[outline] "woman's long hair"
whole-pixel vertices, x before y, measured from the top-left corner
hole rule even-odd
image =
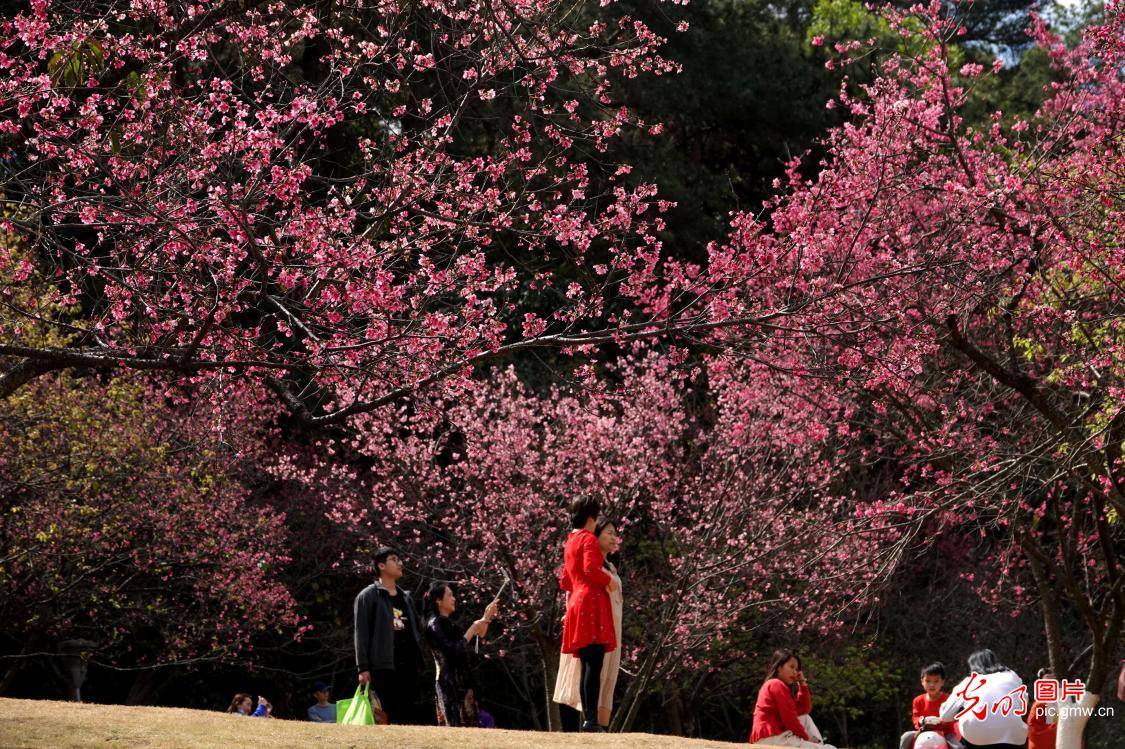
[[[232,700],[232,701],[226,711],[228,713],[234,713],[238,712],[238,707],[246,700],[253,702],[251,695],[244,693],[237,693]]]
[[[769,662],[765,678],[766,681],[773,678],[777,678],[777,673],[781,666],[788,662],[791,659],[797,659],[798,669],[800,669],[801,660],[795,650],[787,649],[779,649],[774,652]]]
[[[1011,670],[1006,666],[1000,662],[996,655],[989,649],[982,649],[975,652],[968,657],[968,666],[971,672],[975,672],[980,675],[986,675]]]
[[[440,615],[437,609],[437,601],[444,597],[447,590],[452,587],[449,583],[442,581],[435,581],[423,596],[423,620],[428,622],[430,618]]]

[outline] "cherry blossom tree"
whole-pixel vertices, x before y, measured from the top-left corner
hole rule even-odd
[[[325,7],[292,2],[35,2],[3,23],[0,39],[0,157],[5,165],[4,230],[25,246],[11,283],[49,279],[55,291],[39,290],[27,304],[6,303],[2,319],[0,393],[9,393],[39,375],[61,369],[168,371],[203,382],[223,371],[263,382],[305,424],[331,425],[443,380],[465,378],[477,364],[526,349],[572,347],[729,323],[700,315],[694,298],[662,294],[661,203],[652,185],[631,183],[628,167],[596,158],[623,129],[652,127],[613,102],[613,77],[669,73],[675,66],[658,55],[661,41],[641,20],[615,14],[611,23],[577,3],[542,0],[515,3],[381,2]],[[66,345],[49,346],[23,341],[18,331],[26,320],[45,322],[67,336]],[[62,319],[44,310],[56,304],[81,307],[79,318]]]
[[[790,632],[835,632],[851,603],[876,595],[880,566],[862,563],[874,535],[885,543],[890,530],[856,523],[846,499],[833,493],[842,480],[816,439],[797,447],[793,435],[816,430],[799,422],[806,410],[788,411],[789,431],[776,428],[785,403],[757,398],[736,378],[713,374],[718,399],[708,396],[700,369],[671,363],[679,357],[640,352],[608,373],[538,393],[528,387],[510,369],[495,372],[491,383],[467,390],[457,400],[420,402],[399,414],[376,411],[356,418],[360,435],[331,447],[332,453],[364,467],[363,472],[285,459],[276,465],[278,477],[320,488],[342,533],[351,534],[359,556],[382,542],[398,546],[424,576],[459,581],[463,606],[483,605],[508,573],[513,582],[497,647],[535,667],[535,679],[553,691],[559,653],[561,598],[557,576],[567,529],[566,505],[583,493],[600,497],[625,538],[627,599],[625,658],[632,675],[616,718],[617,728],[628,729],[642,701],[680,678],[706,676],[721,657],[730,657],[730,643],[752,620]],[[808,605],[814,589],[820,605]]]
[[[828,155],[814,178],[803,177],[795,163],[787,193],[772,203],[767,225],[748,215],[735,216],[731,241],[713,248],[712,266],[752,266],[766,277],[780,254],[802,258],[801,278],[780,278],[765,292],[788,295],[831,294],[827,302],[807,306],[763,338],[746,340],[720,330],[714,335],[728,357],[763,362],[792,374],[793,394],[855,436],[839,456],[897,474],[896,486],[875,501],[857,502],[856,513],[902,529],[892,543],[912,553],[948,534],[989,540],[998,574],[981,576],[1013,588],[1015,606],[1032,599],[1041,607],[1051,665],[1060,676],[1085,663],[1083,707],[1094,707],[1110,674],[1125,618],[1125,580],[1121,573],[1123,412],[1118,285],[1121,278],[1123,70],[1125,43],[1120,8],[1110,2],[1103,24],[1089,28],[1078,48],[1068,49],[1039,22],[1032,31],[1063,74],[1031,120],[1007,119],[999,111],[983,128],[968,125],[960,112],[987,70],[978,64],[953,64],[960,26],[944,16],[938,3],[885,16],[904,41],[881,65],[879,76],[859,92],[845,85],[837,102],[850,113],[850,122],[828,135]],[[1084,622],[1089,645],[1073,662],[1061,630],[1067,612]],[[1059,747],[1078,747],[1086,718],[1066,718],[1059,729]],[[724,314],[762,303],[758,293],[731,288]],[[844,64],[867,49],[859,42],[838,44],[832,64]]]
[[[0,584],[6,603],[2,618],[6,637],[27,658],[51,649],[57,639],[87,640],[95,662],[115,668],[150,669],[171,664],[244,659],[259,636],[281,630],[298,637],[304,627],[293,596],[279,575],[286,562],[288,536],[285,516],[254,500],[244,466],[264,459],[271,442],[276,447],[275,411],[265,393],[228,378],[214,398],[198,399],[196,391],[125,376],[98,378],[56,373],[33,380],[0,403]],[[33,275],[31,285],[7,284],[7,299],[17,305],[39,304],[39,310],[63,320],[74,317],[76,309],[31,298],[35,288],[52,288],[45,280]],[[52,347],[66,345],[68,338],[46,321],[25,320],[18,331],[25,341]],[[0,251],[12,261],[0,274],[2,282],[23,263],[17,247],[0,245]],[[19,670],[19,659],[4,675],[6,686]]]
[[[103,512],[176,543],[143,574],[158,577],[177,559],[196,560],[207,573],[176,589],[216,621],[266,589],[273,616],[298,627],[282,591],[262,571],[281,561],[279,519],[247,513],[237,483],[184,479],[184,468],[224,477],[223,453],[205,434],[223,414],[232,429],[265,429],[283,408],[305,426],[345,425],[349,431],[314,436],[312,449],[272,455],[270,470],[282,481],[299,482],[338,533],[329,547],[356,562],[377,543],[393,542],[437,576],[456,579],[484,600],[500,584],[499,569],[514,580],[509,616],[497,646],[529,653],[549,689],[557,652],[559,590],[554,575],[565,533],[565,502],[578,494],[597,494],[637,553],[627,580],[636,637],[625,654],[634,674],[617,725],[625,728],[654,686],[704,671],[725,651],[733,629],[761,614],[774,628],[831,632],[850,604],[876,604],[908,556],[940,542],[985,538],[1000,575],[986,577],[1041,608],[1051,665],[1063,676],[1089,658],[1082,706],[1093,706],[1108,676],[1125,619],[1125,575],[1121,570],[1125,404],[1121,402],[1123,19],[1115,1],[1076,49],[1065,48],[1041,22],[1032,30],[1061,72],[1045,104],[1027,121],[998,114],[972,126],[962,114],[990,70],[958,52],[962,29],[940,2],[885,12],[886,29],[901,38],[861,87],[846,81],[833,105],[847,113],[845,124],[826,134],[825,159],[807,174],[798,159],[761,213],[732,214],[730,235],[708,247],[705,263],[675,258],[660,245],[666,204],[600,153],[626,128],[657,128],[615,105],[612,80],[675,71],[642,21],[554,1],[343,5],[33,1],[0,34],[0,157],[6,174],[0,248],[0,392],[6,409],[49,389],[59,370],[146,370],[144,405],[114,410],[113,399],[86,427],[43,416],[47,441],[2,456],[0,469],[21,477],[19,518],[4,516],[22,550],[56,541],[74,565],[108,532],[89,524]],[[81,442],[73,428],[130,429],[133,465],[156,483],[128,483],[143,511],[68,466],[41,496],[30,470]],[[178,539],[222,537],[241,567],[235,600],[214,598],[216,581],[234,582]],[[496,365],[502,356],[551,348],[569,379],[542,386]],[[180,464],[158,452],[180,438],[216,450]],[[1076,659],[1061,631],[1066,616],[1084,621],[1089,648]],[[827,64],[845,67],[870,51],[865,41],[838,41]],[[1077,749],[1085,721],[1066,719],[1060,728],[1059,749]],[[104,600],[130,591],[110,553]],[[86,411],[123,385],[91,376]],[[172,632],[176,653],[198,644],[204,628]],[[207,409],[178,433],[168,420],[177,409]],[[10,573],[11,590],[35,586],[27,569]],[[86,604],[68,601],[68,620],[81,621]],[[222,630],[237,647],[247,631]]]
[[[100,384],[63,375],[40,379],[0,404],[0,533],[4,553],[0,582],[5,600],[3,630],[29,656],[52,648],[56,639],[90,640],[93,660],[105,666],[137,669],[245,658],[258,636],[282,630],[299,637],[303,626],[293,596],[278,575],[287,561],[285,518],[254,502],[238,477],[240,454],[226,440],[264,443],[264,433],[247,440],[259,428],[237,416],[192,412],[171,407],[140,383],[118,378]]]

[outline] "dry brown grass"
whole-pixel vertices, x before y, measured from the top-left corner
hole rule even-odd
[[[227,749],[233,747],[256,749],[294,749],[311,747],[413,749],[462,749],[473,747],[496,749],[726,749],[741,745],[644,734],[593,735],[427,727],[361,727],[318,724],[294,721],[254,719],[213,712],[184,709],[82,704],[50,701],[0,699],[0,747],[15,749],[60,749],[96,747],[157,747],[172,749]]]

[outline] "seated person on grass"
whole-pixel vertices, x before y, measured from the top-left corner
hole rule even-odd
[[[923,668],[921,672],[921,684],[924,692],[913,699],[912,707],[912,722],[914,729],[903,734],[900,741],[900,749],[911,749],[918,734],[926,730],[941,733],[950,749],[962,749],[962,745],[956,737],[953,722],[941,722],[938,717],[942,703],[950,696],[943,690],[946,678],[944,666],[938,661]]]
[[[257,706],[255,709],[252,697],[248,694],[244,693],[238,693],[234,697],[226,712],[232,714],[236,714],[253,717],[269,717],[272,710],[272,706],[266,698],[259,696]]]
[[[760,689],[754,710],[750,743],[806,749],[836,749],[823,741],[823,737],[809,714],[811,709],[811,693],[797,654],[790,650],[778,650],[774,654],[766,673],[766,680]],[[796,695],[792,692],[796,686]]]
[[[312,694],[318,702],[307,709],[307,715],[308,719],[315,722],[330,723],[336,723],[336,708],[335,704],[329,702],[330,690],[330,686],[326,683],[322,681],[317,681],[313,686]]]

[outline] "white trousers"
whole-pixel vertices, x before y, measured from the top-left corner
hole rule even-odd
[[[781,734],[759,740],[758,744],[771,746],[792,747],[799,749],[835,749],[835,747],[823,743],[823,737],[816,725],[808,714],[798,716],[800,723],[811,740],[807,741],[798,737],[788,730]]]

